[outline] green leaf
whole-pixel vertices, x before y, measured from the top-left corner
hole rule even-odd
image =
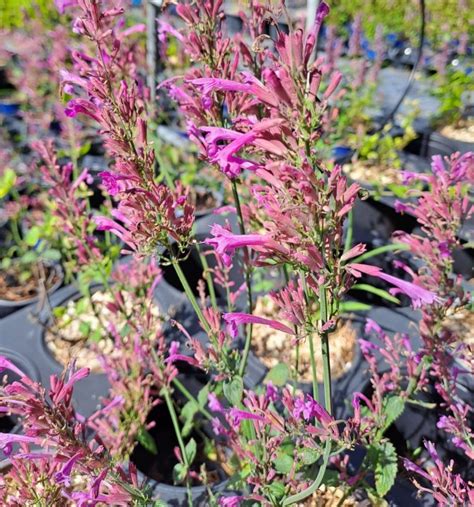
[[[287,365],[283,363],[279,363],[271,369],[265,377],[264,382],[269,382],[271,381],[274,385],[279,386],[284,386],[287,382],[289,378],[290,374],[289,369]]]
[[[384,427],[384,431],[394,422],[398,419],[403,412],[405,407],[405,400],[399,396],[392,396],[385,400],[384,401],[384,407],[383,412],[386,417]]]
[[[360,263],[368,259],[386,252],[400,250],[409,250],[408,244],[400,243],[392,243],[385,245],[372,250],[363,254],[355,258],[350,262],[355,263]]]
[[[194,460],[196,456],[197,450],[197,446],[196,442],[192,437],[188,442],[185,447],[185,451],[188,463],[189,464],[191,464]]]
[[[280,473],[285,474],[289,474],[292,469],[294,461],[292,457],[287,454],[280,452],[275,459],[274,462],[275,469]]]
[[[21,258],[21,263],[24,264],[32,264],[37,261],[38,257],[37,253],[33,250],[30,250],[24,254]]]
[[[142,426],[138,432],[136,438],[139,443],[149,452],[155,455],[158,453],[157,447],[155,441],[147,429]]]
[[[34,247],[40,239],[41,235],[41,229],[37,226],[33,226],[32,228],[28,230],[25,236],[25,241],[28,246]]]
[[[376,295],[384,299],[396,304],[400,304],[400,300],[392,295],[388,292],[382,289],[373,286],[368,284],[356,284],[352,286],[352,289],[358,290],[362,290]]]
[[[173,472],[173,476],[175,483],[179,484],[180,483],[184,482],[185,478],[186,480],[187,470],[183,463],[177,463],[174,467]]]
[[[286,489],[285,485],[283,483],[279,482],[272,482],[272,483],[266,486],[267,491],[276,499],[281,499],[285,495]]]
[[[371,305],[368,305],[364,303],[353,301],[345,301],[340,303],[339,308],[341,312],[367,311],[371,309]]]
[[[48,248],[50,249],[47,249],[40,255],[47,260],[54,261],[59,261],[61,258],[61,254],[59,250]]]
[[[313,449],[309,447],[305,448],[303,448],[300,453],[302,460],[305,465],[310,465],[314,463],[318,460],[321,455],[316,449]]]
[[[384,497],[394,484],[397,473],[397,456],[395,448],[391,443],[386,441],[378,444],[369,446],[368,451],[368,457],[374,468],[375,481],[375,485],[377,493],[380,497]]]
[[[200,408],[204,408],[207,403],[208,399],[209,391],[209,387],[210,386],[206,385],[199,392],[197,398],[198,403]]]
[[[226,397],[229,402],[236,406],[239,406],[241,402],[243,391],[243,383],[242,378],[236,377],[229,383],[225,383],[223,387],[225,397]]]
[[[6,168],[3,173],[0,177],[0,199],[5,197],[10,191],[14,186],[16,182],[16,174],[14,170],[10,168]]]
[[[182,429],[182,434],[185,438],[191,432],[194,426],[194,418],[198,410],[198,404],[194,400],[190,400],[182,408],[180,416],[184,423]]]

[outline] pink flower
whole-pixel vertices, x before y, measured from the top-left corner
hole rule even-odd
[[[217,397],[214,393],[209,393],[208,398],[209,409],[215,412],[222,412],[223,410],[222,404],[220,402]]]
[[[229,230],[218,224],[214,224],[211,229],[212,238],[207,238],[204,242],[214,247],[216,251],[222,258],[226,266],[231,266],[231,259],[229,255],[233,253],[237,248],[250,247],[258,250],[260,249],[281,250],[280,246],[268,235],[256,234],[252,234],[238,235],[234,234]]]
[[[5,357],[4,356],[0,356],[0,372],[2,372],[6,369],[7,369],[15,373],[20,377],[25,377],[25,374],[18,368],[9,360]]]
[[[382,271],[379,267],[361,264],[355,264],[346,266],[347,270],[356,277],[360,277],[362,273],[379,278],[398,288],[389,290],[393,294],[402,292],[408,296],[412,301],[414,308],[419,308],[424,304],[431,304],[440,300],[435,293],[425,289],[415,284],[400,279],[382,272]]]
[[[237,326],[239,325],[252,323],[253,324],[263,324],[268,326],[274,329],[291,335],[295,334],[294,330],[283,324],[277,321],[260,317],[254,315],[243,313],[227,313],[222,316],[226,322],[230,327],[231,330],[230,333],[234,338],[237,336]]]
[[[91,102],[87,100],[83,99],[73,99],[68,102],[65,112],[66,116],[73,118],[79,114],[83,114],[93,119],[98,122],[100,122],[100,116],[99,109]]]
[[[229,413],[230,417],[232,418],[235,425],[239,425],[242,420],[251,420],[260,421],[260,422],[264,421],[264,417],[261,416],[253,413],[235,408],[230,408]]]

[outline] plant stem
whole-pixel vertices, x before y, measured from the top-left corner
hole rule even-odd
[[[212,420],[212,415],[204,408],[200,408],[199,404],[195,398],[179,380],[178,378],[174,378],[172,382],[177,389],[190,401],[194,402],[199,407],[199,411],[203,415],[209,420]]]
[[[196,246],[205,275],[211,301],[212,307],[217,310],[217,302],[215,290],[213,280],[211,274],[209,270],[209,266],[207,260],[206,255],[201,252],[198,243]]]
[[[246,331],[246,339],[243,352],[242,360],[239,369],[240,377],[244,374],[250,350],[252,334],[252,325],[248,323]],[[238,217],[240,231],[242,235],[246,234],[245,226],[239,196],[237,190],[237,185],[235,180],[232,180],[232,190]],[[245,279],[247,288],[248,304],[248,312],[252,315],[253,309],[253,300],[251,282],[250,266],[246,265],[244,268],[245,274]],[[249,253],[247,247],[244,250],[244,255],[245,259],[249,260]]]
[[[323,364],[323,379],[324,387],[325,407],[328,413],[332,415],[332,402],[331,381],[330,360],[329,349],[328,332],[326,331],[321,332],[321,345]],[[325,286],[321,286],[319,291],[320,293],[320,315],[321,325],[324,326],[328,320],[326,290]]]
[[[190,464],[188,458],[186,454],[186,450],[179,426],[179,423],[175,409],[168,388],[163,388],[162,393],[165,399],[175,432],[177,438],[183,461],[184,465],[186,468],[186,485],[188,496],[188,503],[190,507],[193,505],[192,500],[192,494],[190,490],[189,483],[188,472],[189,474]]]
[[[306,489],[295,495],[290,496],[283,501],[282,506],[285,507],[301,501],[305,499],[314,493],[319,487],[323,479],[328,463],[330,454],[331,446],[331,441],[328,439],[325,446],[323,457],[323,463],[319,469],[318,474],[314,482]]]
[[[204,316],[200,307],[185,276],[177,259],[174,257],[170,260],[175,270],[185,292],[187,297],[196,313],[196,314],[204,329],[211,339],[212,331],[207,321]]]
[[[346,252],[350,249],[352,245],[353,235],[353,210],[351,209],[348,214],[348,225],[347,234],[345,240],[344,248],[344,252]]]
[[[317,378],[317,371],[315,359],[315,352],[314,347],[313,334],[311,329],[309,329],[308,337],[310,350],[310,359],[312,374],[312,381],[313,397],[319,404],[319,390]],[[301,273],[300,276],[303,289],[306,307],[309,313],[310,309],[310,298],[309,296],[305,278],[303,273]]]

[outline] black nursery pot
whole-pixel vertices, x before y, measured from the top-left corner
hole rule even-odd
[[[12,301],[0,299],[0,319],[1,319],[25,307],[30,305],[35,304],[39,301],[39,296],[19,301]],[[57,282],[47,291],[49,297],[55,293],[61,286],[64,280],[64,274],[62,269],[59,264],[54,264],[50,267],[54,268],[55,274],[58,278]]]
[[[39,371],[35,364],[31,362],[29,358],[24,354],[22,354],[10,348],[0,347],[0,356],[4,357],[10,361],[22,372],[29,378],[36,382],[39,378]],[[0,432],[5,433],[17,433],[20,429],[16,415],[0,415]],[[0,377],[5,380],[5,384],[10,384],[21,379],[20,375],[12,371],[6,369],[0,373]]]
[[[47,390],[50,386],[50,375],[60,376],[65,368],[55,360],[44,342],[44,327],[41,323],[47,322],[50,316],[49,311],[44,309],[39,315],[33,316],[32,307],[26,307],[0,321],[0,344],[22,358],[26,357],[35,369],[37,379]],[[100,399],[108,394],[108,383],[105,374],[92,374],[75,384],[73,399],[78,413],[85,417],[92,415],[100,407]],[[59,306],[71,298],[78,297],[78,290],[72,286],[66,286],[56,292],[50,299],[51,307]]]
[[[148,430],[156,445],[158,451],[156,455],[146,449],[138,442],[130,457],[130,461],[135,464],[141,476],[145,481],[144,486],[153,498],[158,498],[171,507],[188,507],[188,493],[186,487],[173,485],[173,468],[178,462],[173,450],[179,445],[166,403],[162,402],[155,406],[148,415],[147,422],[155,422],[155,426]],[[198,473],[201,464],[206,463],[207,470],[211,473],[215,481],[210,487],[214,494],[224,492],[228,483],[225,472],[218,464],[205,459],[204,452],[204,439],[207,438],[215,440],[216,438],[208,424],[203,424],[200,430],[194,430],[190,436],[197,442],[197,456],[194,468]],[[190,392],[196,395],[206,382],[205,375],[193,373],[186,375],[180,375],[180,380]],[[209,505],[208,487],[201,485],[191,485],[192,501],[193,506],[205,506]],[[186,402],[175,392],[173,398],[177,404]]]
[[[474,151],[474,143],[462,141],[447,137],[443,135],[439,132],[435,131],[430,136],[430,143],[437,145],[439,144],[448,146],[452,149],[451,153],[458,152],[462,154],[472,151]]]

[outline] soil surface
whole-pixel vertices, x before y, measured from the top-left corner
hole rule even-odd
[[[16,262],[7,269],[0,270],[0,299],[15,302],[25,301],[37,297],[40,291],[41,280],[44,280],[44,285],[47,290],[51,289],[61,278],[53,267],[38,263],[23,269]]]
[[[283,332],[275,330],[267,326],[254,324],[253,336],[254,352],[262,363],[270,369],[280,363],[284,363],[291,367],[296,365],[296,346],[291,336]],[[336,379],[342,376],[351,366],[355,358],[357,337],[356,332],[349,321],[341,319],[335,331],[329,335],[331,370],[332,378]],[[311,369],[309,339],[300,341],[299,348],[299,358],[298,377],[300,381],[309,382],[313,379]],[[261,317],[279,320],[277,316],[278,308],[271,299],[262,297],[257,300],[254,314]],[[323,382],[323,371],[320,340],[315,335],[314,344],[318,382]],[[292,323],[282,322],[290,327]]]
[[[344,173],[354,180],[367,183],[368,184],[372,184],[385,186],[391,184],[402,184],[402,176],[401,169],[392,167],[383,167],[376,165],[370,164],[365,161],[359,160],[343,165],[343,169]]]
[[[345,493],[342,489],[331,486],[327,486],[323,485],[308,499],[301,503],[296,504],[297,507],[351,507],[355,506],[362,507],[369,507],[373,505],[368,499],[360,500],[356,499],[352,496],[345,498]]]
[[[474,143],[474,121],[465,123],[465,124],[459,127],[451,126],[445,126],[440,130],[440,134],[448,138],[458,141],[470,143]]]
[[[94,308],[90,305],[78,312],[79,301],[69,300],[66,305],[66,312],[47,329],[45,336],[46,345],[57,361],[66,367],[75,358],[77,368],[88,367],[95,373],[101,372],[102,368],[98,356],[114,354],[115,344],[108,332],[108,326],[112,324],[119,333],[127,322],[122,314],[113,312],[106,305],[112,301],[111,295],[105,292],[97,291],[91,296]],[[126,306],[131,310],[133,306],[133,299],[131,295],[127,300],[126,293],[122,292]],[[160,315],[156,306],[156,318]]]

